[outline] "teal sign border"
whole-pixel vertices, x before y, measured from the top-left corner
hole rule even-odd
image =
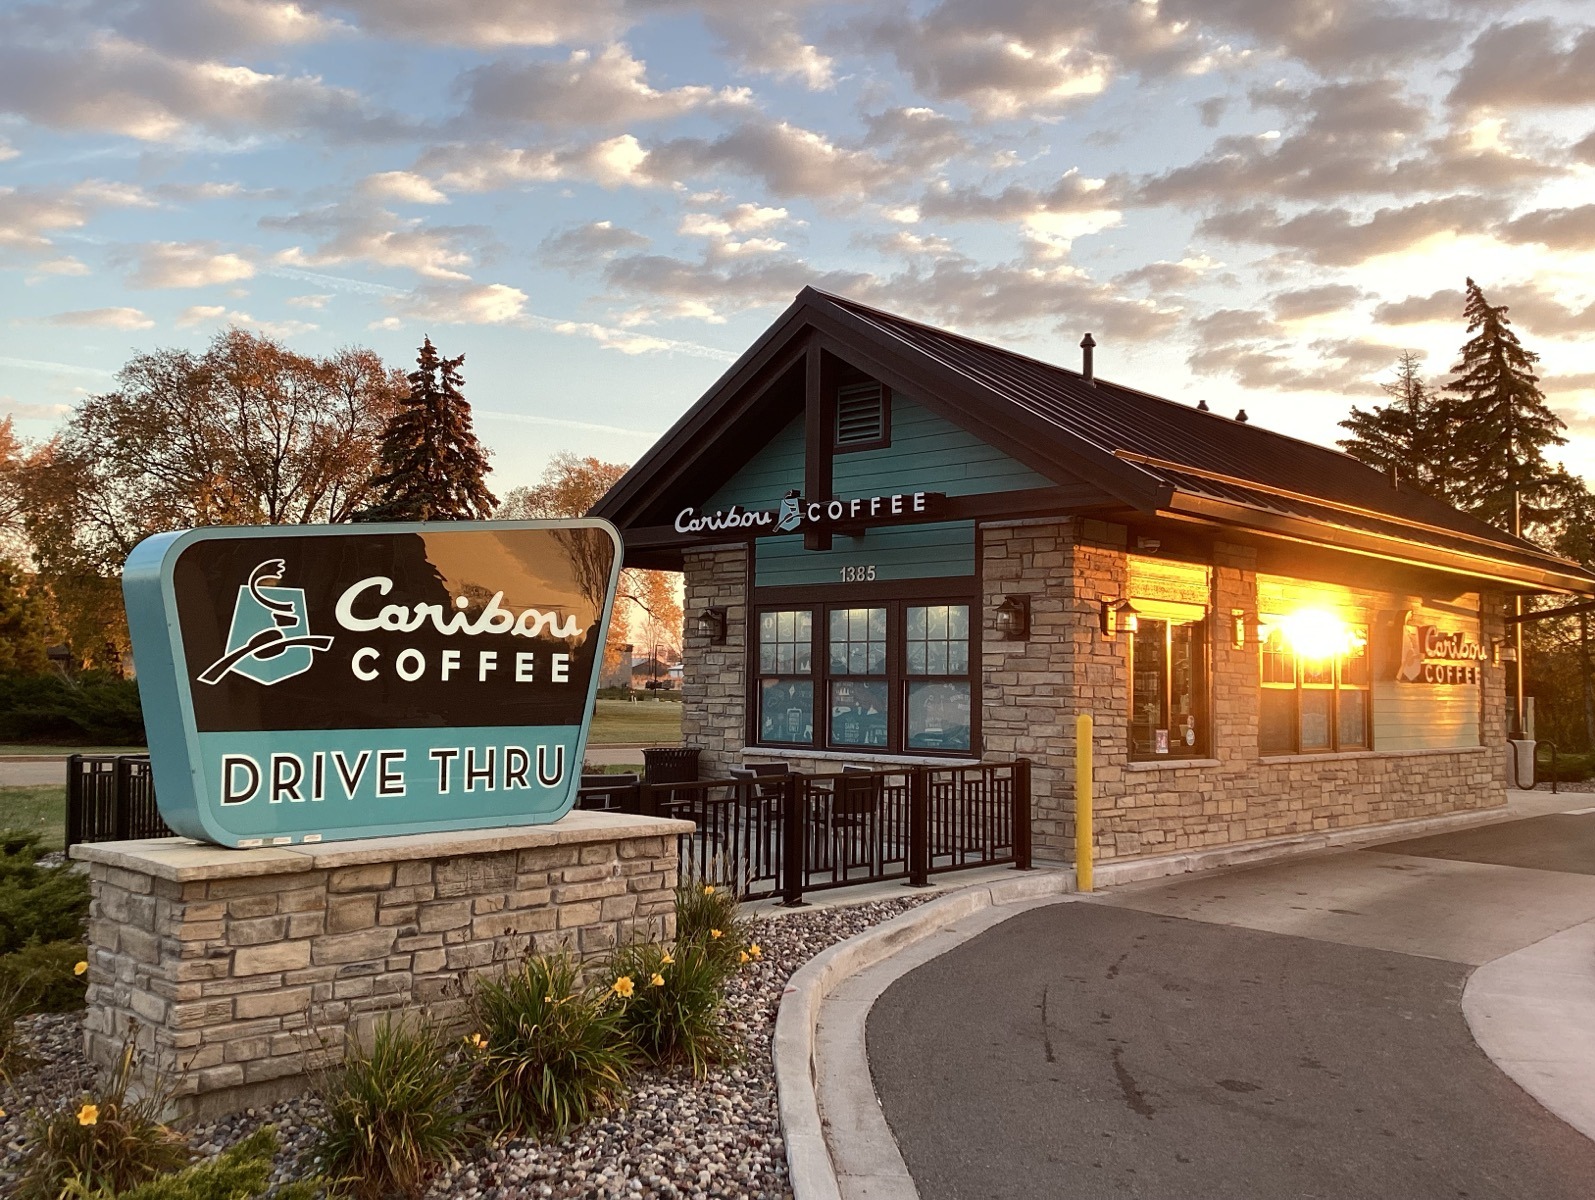
[[[602,647],[596,647],[581,720],[577,727],[501,726],[490,733],[531,741],[574,732],[561,795],[542,794],[536,811],[483,816],[402,821],[372,826],[329,826],[313,834],[242,836],[216,822],[205,772],[203,739],[218,736],[198,732],[194,708],[192,678],[198,667],[187,662],[177,609],[173,570],[181,554],[196,543],[213,540],[281,539],[327,539],[341,536],[402,535],[590,528],[605,531],[615,544],[598,630],[608,630],[622,567],[623,547],[620,535],[610,522],[594,518],[523,521],[388,523],[322,526],[216,527],[152,535],[136,546],[124,565],[122,581],[158,808],[169,827],[185,836],[227,847],[243,848],[545,823],[561,820],[574,806],[602,668]],[[486,729],[430,727],[381,732],[389,736],[403,735],[410,744],[421,738],[439,745],[461,746],[480,740]],[[286,750],[296,731],[261,732],[243,736],[281,742]]]

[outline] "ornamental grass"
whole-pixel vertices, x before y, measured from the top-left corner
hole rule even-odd
[[[28,1134],[16,1196],[20,1200],[55,1200],[64,1195],[118,1195],[187,1164],[192,1156],[184,1139],[158,1119],[169,1098],[169,1091],[161,1083],[136,1100],[128,1097],[138,1056],[130,1039],[125,1041],[115,1069],[103,1089],[84,1095],[74,1107],[36,1117]]]
[[[659,1066],[689,1066],[696,1078],[703,1078],[710,1067],[733,1060],[737,1046],[722,1017],[726,981],[735,964],[703,943],[681,940],[672,948],[653,943],[637,943],[618,950],[610,961],[611,992],[615,995],[622,1027],[645,1059]]]
[[[325,1112],[317,1123],[319,1158],[334,1193],[370,1200],[396,1195],[419,1196],[433,1175],[445,1165],[453,1165],[472,1140],[471,1120],[460,1102],[469,1068],[451,1053],[442,1033],[431,1025],[384,1018],[376,1027],[369,1051],[350,1039],[342,1065],[328,1073],[322,1087]]]
[[[728,887],[690,881],[679,885],[675,894],[676,936],[678,943],[693,943],[702,946],[709,958],[723,967],[727,974],[734,968],[750,940],[751,922],[739,914],[739,901],[735,892]]]
[[[594,1116],[619,1107],[634,1060],[634,1049],[624,1030],[614,986],[602,991],[583,985],[578,965],[568,953],[528,956],[517,968],[498,978],[478,981],[471,998],[472,1032],[466,1037],[466,1051],[475,1064],[476,1080],[485,1106],[495,1115],[501,1135],[533,1134],[554,1140]]]

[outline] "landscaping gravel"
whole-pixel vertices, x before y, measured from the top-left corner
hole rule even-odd
[[[641,1073],[634,1079],[625,1110],[580,1128],[557,1145],[518,1140],[493,1145],[435,1179],[427,1196],[487,1200],[605,1198],[778,1200],[791,1195],[779,1123],[770,1046],[776,1014],[785,982],[798,967],[824,949],[923,902],[923,893],[859,905],[812,909],[755,917],[753,938],[763,957],[742,967],[728,989],[727,1012],[744,1052],[740,1063],[714,1071],[701,1083],[684,1074]],[[0,1121],[0,1195],[17,1164],[24,1127],[20,1114],[29,1107],[73,1103],[91,1078],[83,1058],[79,1016],[29,1018],[23,1029],[41,1066],[0,1087],[7,1116]],[[313,1121],[322,1109],[314,1096],[302,1096],[267,1109],[249,1110],[195,1126],[190,1141],[198,1152],[211,1156],[265,1124],[274,1125],[283,1144],[273,1177],[279,1182],[312,1174]]]

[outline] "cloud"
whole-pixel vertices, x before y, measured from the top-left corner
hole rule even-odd
[[[18,157],[21,152],[16,149],[9,140],[0,136],[0,162],[6,161]]]
[[[26,419],[49,420],[57,420],[72,411],[72,406],[64,403],[36,403],[21,401],[9,396],[0,396],[0,411],[9,416]]]
[[[1460,321],[1465,299],[1461,289],[1442,289],[1425,296],[1411,296],[1399,301],[1387,301],[1376,306],[1372,314],[1373,320],[1382,324],[1403,325],[1445,321]]]
[[[484,143],[456,143],[429,147],[419,158],[416,169],[435,178],[440,186],[448,191],[481,192],[522,185],[569,180],[587,181],[606,187],[656,185],[643,168],[649,155],[634,135],[622,134],[599,142],[559,147],[509,147]]]
[[[188,57],[207,58],[240,54],[254,49],[312,43],[349,31],[345,25],[292,0],[139,0],[110,10],[112,26],[128,38]]]
[[[80,260],[72,256],[64,256],[60,258],[44,261],[31,267],[34,272],[47,275],[81,277],[91,273],[90,268]]]
[[[316,310],[324,309],[333,297],[329,294],[307,294],[288,297],[285,302],[291,306],[301,308]]]
[[[1276,293],[1271,298],[1275,319],[1282,321],[1299,320],[1341,311],[1364,297],[1361,289],[1349,284],[1325,284]]]
[[[172,141],[196,130],[228,137],[265,133],[296,136],[312,131],[331,139],[373,139],[397,136],[408,128],[399,118],[376,110],[354,90],[329,85],[313,75],[276,75],[214,61],[187,61],[100,30],[66,41],[34,41],[8,36],[0,23],[0,109],[40,125],[62,130],[110,133],[150,142]]]
[[[1208,312],[1190,321],[1187,328],[1193,344],[1186,363],[1195,374],[1228,376],[1245,388],[1275,391],[1327,391],[1339,394],[1381,394],[1375,375],[1388,368],[1400,352],[1398,348],[1360,339],[1323,339],[1303,345],[1267,313],[1251,309],[1227,308]]]
[[[459,246],[462,239],[480,236],[482,231],[474,227],[426,227],[417,219],[400,218],[393,213],[350,199],[281,218],[263,218],[261,224],[265,228],[292,233],[307,233],[321,239],[309,249],[300,244],[278,252],[275,262],[286,267],[319,267],[360,261],[384,268],[406,269],[431,279],[463,281],[469,278],[465,270],[473,264],[473,256]]]
[[[1022,185],[1010,185],[999,192],[989,193],[970,186],[953,186],[943,182],[933,185],[918,202],[917,208],[922,217],[955,221],[973,221],[1020,222],[1048,215],[1107,213],[1117,214],[1118,188],[1108,186],[1108,180],[1084,177],[1074,168],[1049,187],[1038,189]]]
[[[829,89],[835,84],[834,60],[805,40],[792,13],[761,6],[738,5],[725,11],[704,13],[705,25],[720,38],[720,52],[733,60],[742,71],[797,82],[813,91]]]
[[[1488,197],[1459,194],[1402,206],[1383,207],[1362,220],[1360,214],[1343,207],[1317,207],[1287,218],[1271,205],[1257,205],[1209,216],[1198,224],[1198,233],[1234,242],[1258,244],[1278,248],[1297,258],[1320,265],[1352,266],[1378,256],[1406,250],[1429,238],[1439,235],[1473,233],[1488,229],[1502,214],[1506,202]]]
[[[552,127],[579,128],[668,120],[708,106],[744,107],[749,103],[745,94],[730,89],[719,91],[699,84],[660,91],[648,84],[646,65],[621,44],[606,46],[596,57],[588,50],[574,50],[564,62],[524,62],[501,60],[466,71],[457,83],[471,118],[501,123],[534,123]]]
[[[1573,208],[1538,209],[1513,219],[1500,228],[1499,232],[1506,240],[1517,243],[1538,243],[1552,250],[1570,251],[1595,249],[1595,204],[1588,204]]]
[[[139,247],[136,253],[136,266],[129,279],[131,286],[144,289],[202,287],[251,278],[255,273],[254,264],[234,253],[220,251],[215,243],[158,242]]]
[[[94,214],[102,208],[140,206],[151,203],[137,187],[91,179],[70,185],[33,188],[0,187],[0,251],[10,251],[32,256],[51,251],[53,235],[85,226]]]
[[[188,307],[181,311],[174,321],[174,327],[184,329],[221,320],[228,317],[228,311],[224,305],[197,305]],[[240,324],[248,322],[247,314],[233,313],[230,319],[232,323]]]
[[[1447,99],[1459,107],[1507,109],[1572,106],[1595,101],[1595,26],[1569,31],[1546,18],[1493,25],[1473,41],[1468,59]]]
[[[843,147],[821,133],[786,122],[760,118],[751,119],[714,139],[686,137],[667,141],[649,149],[639,171],[654,180],[670,181],[725,172],[755,179],[776,197],[864,197],[901,177],[898,167],[866,150]]]
[[[53,325],[72,327],[104,328],[122,330],[140,330],[152,327],[156,323],[139,309],[130,307],[106,307],[101,308],[63,312],[45,318],[46,322]]]
[[[1543,337],[1583,339],[1595,324],[1595,302],[1582,306],[1570,305],[1541,289],[1531,280],[1502,284],[1484,283],[1484,290],[1489,303],[1507,306],[1509,322],[1528,332]],[[1399,301],[1382,303],[1373,310],[1373,318],[1380,323],[1399,326],[1432,323],[1454,326],[1458,330],[1459,343],[1465,329],[1464,307],[1465,297],[1461,289],[1440,289],[1426,296],[1411,296]]]
[[[505,284],[440,283],[425,285],[406,296],[396,299],[400,315],[408,318],[450,324],[502,324],[515,321],[521,314],[528,298],[525,292]]]
[[[474,0],[460,4],[440,3],[436,0],[310,0],[309,7],[351,14],[362,29],[381,36],[412,41],[486,49],[515,46],[543,46],[608,40],[626,25],[619,3],[614,0]]]
[[[540,252],[543,259],[550,264],[574,271],[585,270],[622,251],[638,249],[650,243],[646,236],[604,220],[591,222],[550,235],[541,243]]]
[[[395,170],[369,175],[360,185],[360,192],[377,200],[387,200],[417,204],[443,204],[448,202],[448,197],[427,179],[411,172]]]
[[[1195,284],[1220,264],[1204,255],[1199,255],[1174,262],[1159,260],[1125,272],[1115,277],[1112,282],[1117,287],[1144,286],[1153,293],[1175,292]]]

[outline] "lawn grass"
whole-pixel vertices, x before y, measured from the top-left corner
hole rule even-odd
[[[650,745],[676,745],[680,743],[683,705],[677,701],[638,700],[634,701],[599,699],[589,738],[589,746],[635,743]]]
[[[0,787],[0,830],[19,830],[41,833],[41,845],[48,849],[61,849],[64,845],[65,819],[65,785],[36,785],[17,787]]]
[[[147,754],[146,748],[123,746],[114,747],[26,743],[0,743],[0,758],[15,756],[63,756],[73,754]]]

